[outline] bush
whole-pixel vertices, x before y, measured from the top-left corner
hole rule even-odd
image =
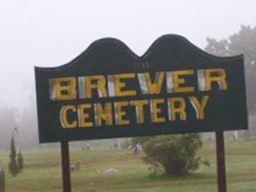
[[[12,137],[11,142],[10,149],[10,153],[9,158],[10,156],[9,168],[9,172],[10,172],[12,176],[16,176],[18,173],[19,172],[18,167],[16,161],[16,148],[15,144],[14,137]]]
[[[23,168],[24,164],[24,160],[22,155],[21,150],[20,150],[17,157],[17,162],[18,172],[21,172]]]
[[[200,157],[197,155],[197,151],[202,147],[202,143],[201,138],[199,134],[186,134],[182,135],[158,136],[153,138],[149,140],[143,144],[143,149],[146,155],[143,159],[144,161],[152,166],[151,169],[153,168],[155,175],[159,169],[159,165],[163,167],[167,175],[175,175],[187,173],[196,170],[202,162]]]

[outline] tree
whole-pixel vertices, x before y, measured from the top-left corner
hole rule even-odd
[[[186,134],[182,135],[158,136],[153,138],[144,143],[143,148],[146,155],[143,159],[144,161],[152,166],[153,170],[158,170],[160,165],[163,167],[167,175],[174,175],[187,173],[191,171],[196,170],[203,161],[201,159],[197,154],[197,151],[202,147],[202,143],[201,138],[199,134]]]
[[[256,74],[256,27],[245,26],[241,26],[241,29],[236,33],[230,36],[229,38],[220,40],[218,41],[212,38],[207,38],[207,45],[205,49],[208,52],[215,55],[220,56],[229,56],[242,54],[244,55],[245,63],[246,82],[247,92],[247,96],[249,112],[250,114],[255,115],[256,113],[256,88],[255,90]]]
[[[24,160],[22,155],[21,150],[20,150],[17,157],[17,162],[18,172],[21,172],[24,166]]]
[[[10,153],[9,158],[10,156],[9,168],[9,172],[10,172],[12,176],[16,176],[17,175],[19,171],[18,170],[17,162],[16,161],[16,149],[14,137],[12,137],[11,142],[10,149]]]

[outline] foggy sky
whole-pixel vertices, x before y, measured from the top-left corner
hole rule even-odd
[[[248,25],[255,26],[256,16],[255,7],[256,3],[251,0],[192,0],[194,1],[184,0],[175,1],[169,0],[151,0],[86,0],[73,1],[55,0],[0,0],[0,83],[1,89],[0,102],[0,106],[5,105],[19,107],[28,101],[28,96],[32,94],[32,98],[34,98],[34,66],[58,66],[67,63],[83,51],[95,40],[105,37],[114,37],[120,39],[130,47],[137,55],[142,55],[156,38],[162,35],[172,33],[179,34],[187,38],[196,45],[202,48],[206,45],[205,37],[213,37],[217,39],[226,38],[230,35],[238,31],[241,25]]]

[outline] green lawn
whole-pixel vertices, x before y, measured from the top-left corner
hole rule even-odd
[[[201,166],[199,170],[189,175],[177,177],[167,177],[163,176],[151,177],[149,175],[148,166],[143,163],[141,159],[141,155],[134,155],[125,150],[117,151],[94,150],[88,151],[83,151],[79,149],[71,149],[71,163],[81,162],[81,170],[72,172],[72,182],[73,192],[165,192],[213,192],[217,191],[216,182],[215,149],[215,144],[207,143],[201,152],[203,156],[209,160],[211,167]],[[62,191],[62,183],[60,163],[60,151],[56,149],[28,151],[23,153],[25,160],[25,167],[23,172],[16,177],[12,178],[7,172],[6,184],[7,192],[53,192]],[[256,192],[256,141],[237,141],[235,142],[226,142],[226,155],[228,190],[231,192]],[[0,160],[5,170],[7,170],[8,158],[8,153],[0,153]],[[103,171],[109,168],[116,168],[119,172],[107,174]]]

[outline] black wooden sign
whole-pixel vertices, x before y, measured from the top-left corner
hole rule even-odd
[[[90,45],[82,54],[67,64],[59,67],[49,68],[35,67],[40,142],[66,141],[88,139],[109,138],[166,134],[247,129],[247,116],[243,56],[230,57],[226,58],[209,55],[193,45],[183,37],[175,35],[165,35],[156,40],[144,55],[140,57],[135,54],[123,43],[116,39],[108,38],[99,40]]]

